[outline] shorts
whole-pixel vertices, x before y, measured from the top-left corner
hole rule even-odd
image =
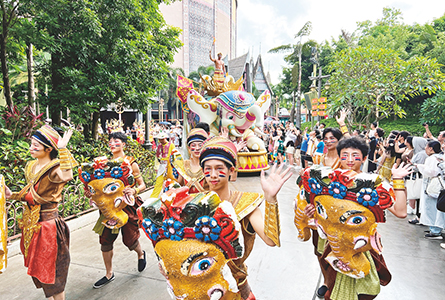
[[[294,154],[295,150],[295,148],[291,146],[289,146],[288,148],[287,146],[286,153],[289,154]]]
[[[294,159],[296,160],[301,158],[301,153],[300,149],[296,149],[294,153]]]

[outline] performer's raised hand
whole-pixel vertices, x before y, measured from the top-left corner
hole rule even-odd
[[[413,165],[407,164],[404,163],[406,162],[402,162],[398,167],[394,164],[391,170],[392,174],[392,177],[396,179],[401,179],[405,177],[413,172]]]
[[[293,175],[290,171],[291,169],[289,166],[285,171],[281,172],[283,168],[284,164],[281,164],[279,168],[276,168],[276,164],[274,164],[267,179],[265,175],[264,170],[261,171],[261,183],[264,194],[266,200],[272,203],[277,201],[276,196],[285,182]]]
[[[349,112],[348,110],[344,109],[343,108],[340,112],[340,116],[339,117],[335,117],[337,122],[340,126],[345,125],[345,121],[346,117]]]
[[[72,129],[68,129],[63,135],[64,136],[60,139],[59,140],[57,145],[59,149],[63,148],[67,148],[66,147],[73,133]]]
[[[228,139],[229,133],[229,131],[227,127],[223,127],[221,128],[220,137]]]
[[[247,146],[247,142],[244,140],[240,141],[240,142],[235,144],[237,151],[238,152],[240,152],[243,148]]]

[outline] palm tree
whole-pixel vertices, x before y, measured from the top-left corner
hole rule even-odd
[[[188,78],[194,80],[195,82],[199,82],[200,80],[200,76],[199,74],[203,75],[207,75],[212,76],[214,71],[214,66],[212,65],[208,66],[200,66],[197,71],[194,71],[189,74]]]
[[[297,126],[300,127],[301,125],[301,80],[302,72],[301,67],[302,53],[310,50],[310,46],[308,42],[303,44],[302,41],[303,36],[308,36],[312,29],[312,24],[308,20],[295,36],[294,38],[299,38],[298,44],[292,44],[282,45],[274,48],[268,51],[269,53],[273,53],[292,52],[284,58],[288,62],[294,61],[295,58],[298,58],[298,68],[297,97],[295,94],[295,86],[297,66],[295,64],[292,71],[292,88],[293,102],[291,112],[290,121],[294,123],[295,106],[297,109]],[[297,99],[297,105],[295,105],[295,99]]]

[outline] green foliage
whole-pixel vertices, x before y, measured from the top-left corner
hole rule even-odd
[[[442,127],[445,123],[445,91],[439,91],[434,97],[426,99],[423,103],[421,107],[421,121],[429,124],[442,125]]]
[[[168,26],[159,10],[159,3],[172,1],[144,0],[115,1],[111,0],[50,1],[44,0],[22,0],[26,5],[27,12],[34,25],[35,32],[31,39],[37,49],[45,51],[51,55],[50,60],[39,66],[40,76],[49,86],[49,97],[39,97],[41,104],[49,106],[53,122],[58,123],[59,113],[69,107],[73,123],[91,124],[91,115],[100,111],[100,108],[121,99],[124,106],[145,111],[157,92],[168,85],[169,66],[173,59],[174,54],[181,45],[179,38],[180,29]]]
[[[400,105],[401,101],[405,100],[410,96],[426,93],[431,94],[444,87],[444,74],[440,72],[439,65],[436,60],[423,57],[414,57],[406,61],[402,60],[395,51],[387,49],[369,47],[348,48],[335,55],[334,62],[329,66],[332,70],[330,96],[331,103],[330,112],[346,108],[351,112],[348,117],[349,124],[365,124],[369,126],[371,118],[379,120],[394,114],[402,117],[406,114]]]
[[[382,17],[375,21],[366,20],[357,23],[357,28],[352,34],[342,30],[338,37],[329,42],[325,41],[320,45],[315,41],[320,53],[319,61],[323,69],[323,74],[331,74],[331,91],[328,96],[334,100],[331,112],[345,107],[355,109],[349,123],[368,123],[378,109],[380,118],[385,118],[391,115],[401,117],[405,116],[405,111],[411,117],[418,118],[421,105],[428,96],[443,88],[445,68],[445,15],[428,24],[421,24],[408,25],[403,23],[403,17],[400,10],[386,6],[382,12]],[[312,65],[303,52],[301,68],[302,74],[301,83],[303,93],[308,91],[311,83],[308,79],[312,71]],[[292,52],[284,58],[291,66],[299,63],[292,44],[275,47],[269,52]],[[283,72],[281,77],[280,90],[291,95],[292,89],[292,77],[288,68],[283,68]],[[332,68],[346,61],[348,55],[355,55],[356,47],[361,47],[356,56],[350,57],[347,63],[349,70]],[[324,66],[332,66],[329,71]],[[349,77],[352,72],[355,76]],[[424,110],[425,115],[428,111]]]
[[[96,157],[104,156],[111,157],[108,145],[108,135],[99,135],[99,139],[86,142],[81,133],[77,131],[74,131],[70,141],[68,147],[75,158],[79,163],[90,162]],[[153,151],[146,150],[136,141],[130,138],[129,138],[124,151],[128,156],[133,156],[138,164],[145,182],[147,186],[152,186],[154,183],[156,175],[156,170],[154,170],[155,154]],[[77,172],[75,172],[75,181],[77,176]]]

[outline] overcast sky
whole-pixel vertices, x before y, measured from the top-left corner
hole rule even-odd
[[[261,52],[265,69],[271,73],[272,83],[277,85],[282,67],[286,64],[283,59],[284,54],[267,54],[268,50],[277,46],[297,42],[294,38],[295,35],[307,21],[311,21],[313,28],[311,34],[302,41],[313,39],[320,43],[325,40],[330,41],[333,36],[336,40],[343,29],[351,33],[356,29],[356,22],[368,20],[374,22],[383,16],[382,12],[384,7],[393,7],[401,10],[403,15],[403,22],[410,25],[415,23],[424,24],[444,15],[445,11],[445,0],[408,0],[400,1],[378,0],[367,1],[359,0],[320,0],[314,1],[304,0],[238,0],[238,27],[237,56],[240,56],[250,50],[256,59],[257,55]]]

